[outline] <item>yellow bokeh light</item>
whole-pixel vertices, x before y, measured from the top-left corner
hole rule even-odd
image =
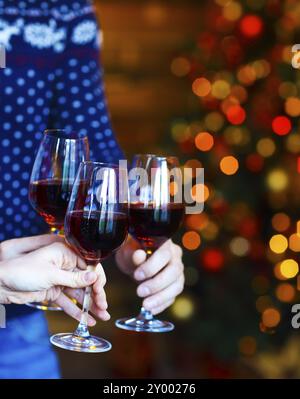
[[[219,99],[223,99],[227,97],[230,93],[230,86],[228,82],[224,80],[218,80],[213,83],[212,88],[211,94],[216,98]]]
[[[187,140],[191,135],[190,129],[188,124],[184,122],[176,122],[178,123],[174,123],[171,129],[171,133],[173,138],[176,142],[183,142]]]
[[[280,271],[283,276],[288,279],[290,278],[294,278],[298,273],[299,272],[299,268],[298,264],[295,260],[291,259],[286,259],[280,263]]]
[[[242,257],[242,256],[246,256],[250,249],[249,241],[246,239],[242,237],[236,237],[232,239],[229,246],[231,251],[234,255]]]
[[[230,126],[224,130],[224,137],[227,143],[231,145],[242,146],[246,145],[249,143],[251,136],[250,138],[250,133],[248,129],[244,127],[240,127]]]
[[[233,175],[237,172],[239,168],[239,164],[237,159],[235,157],[231,156],[227,156],[223,158],[222,159],[220,163],[220,168],[223,173],[227,175]]]
[[[194,305],[191,299],[187,297],[183,296],[182,296],[178,298],[177,298],[171,309],[174,315],[175,316],[180,319],[187,319],[191,317],[194,312]]]
[[[282,275],[281,270],[281,263],[279,263],[281,262],[277,263],[274,267],[273,271],[275,276],[278,280],[287,280],[287,278],[286,277]]]
[[[231,1],[224,6],[223,11],[223,17],[230,21],[234,21],[238,20],[241,16],[243,11],[241,4],[237,2],[233,1]]]
[[[263,138],[259,140],[256,147],[257,151],[261,156],[265,157],[269,157],[273,155],[276,149],[276,148],[275,144],[273,140],[269,138]]]
[[[218,112],[211,112],[209,113],[208,113],[204,120],[206,128],[211,131],[216,132],[220,130],[223,127],[224,123],[224,117]]]
[[[297,233],[293,234],[289,237],[289,247],[292,251],[296,252],[300,252],[300,235]]]
[[[284,253],[288,247],[288,241],[286,237],[281,234],[277,234],[277,235],[272,236],[269,242],[270,249],[275,253],[277,254]]]
[[[208,222],[208,223],[202,231],[202,235],[204,239],[209,240],[207,241],[215,240],[219,232],[219,228],[217,224],[211,221]]]
[[[269,187],[272,191],[279,192],[285,190],[288,185],[288,177],[286,172],[282,169],[275,169],[268,174],[267,179],[267,183]]]
[[[279,323],[281,319],[281,316],[279,311],[275,308],[269,308],[265,310],[264,311],[262,315],[262,321],[264,325],[265,326],[269,328],[276,327]]]
[[[291,96],[297,96],[297,88],[295,84],[291,82],[282,82],[279,87],[279,94],[281,97],[285,99]]]
[[[185,248],[189,250],[195,250],[199,247],[201,243],[201,239],[199,234],[198,233],[194,231],[190,231],[185,233],[182,238],[182,243]]]
[[[285,103],[285,110],[287,114],[293,117],[296,117],[300,115],[300,99],[296,97],[288,97]]]
[[[298,154],[300,151],[300,134],[296,133],[291,133],[293,134],[288,135],[286,142],[286,147],[291,153]]]

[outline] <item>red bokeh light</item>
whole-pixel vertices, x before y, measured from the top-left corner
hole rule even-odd
[[[258,36],[262,33],[263,27],[263,23],[261,18],[255,15],[246,15],[241,19],[240,24],[240,30],[244,36],[248,37],[249,38],[254,38]]]
[[[290,119],[285,116],[278,116],[274,118],[272,122],[272,130],[278,135],[283,136],[281,135],[286,135],[290,132],[292,127]]]
[[[224,256],[223,254],[219,249],[215,248],[209,248],[211,249],[206,249],[202,254],[202,258],[203,266],[207,269],[211,271],[217,271],[221,269],[224,264]]]
[[[239,105],[233,105],[229,107],[226,113],[227,118],[230,123],[234,125],[238,125],[242,124],[245,121],[246,117],[246,113],[244,109]]]

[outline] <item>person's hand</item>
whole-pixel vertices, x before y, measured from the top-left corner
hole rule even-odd
[[[184,268],[182,260],[182,249],[170,240],[169,240],[158,249],[154,253],[151,257],[147,258],[146,252],[138,248],[138,244],[130,238],[127,243],[116,253],[116,260],[120,269],[125,273],[131,275],[139,284],[136,292],[139,297],[144,298],[143,303],[143,307],[150,311],[155,315],[161,312],[171,305],[172,305],[177,295],[182,292],[184,285]]]
[[[7,240],[0,243],[0,261],[8,260],[31,252],[43,247],[47,246],[56,242],[64,242],[64,238],[60,236],[52,234],[45,234],[41,235],[29,237],[19,238]]]
[[[81,302],[83,295],[82,289],[91,285],[93,286],[92,295],[93,302],[91,306],[91,311],[98,317],[107,321],[110,317],[107,311],[107,304],[104,289],[105,281],[106,283],[104,272],[100,263],[94,271],[87,271],[85,262],[79,257],[66,245],[62,243],[56,242],[56,243],[43,247],[37,250],[23,255],[16,258],[11,258],[0,263],[0,303],[6,304],[11,303],[22,304],[30,302],[51,301],[56,303],[63,308],[66,313],[78,320],[80,319],[80,310],[68,296],[63,291],[64,287],[68,287],[65,292],[70,296],[74,296]],[[89,321],[89,325],[93,325],[96,323],[94,318],[90,316]],[[22,254],[28,250],[29,245],[25,251],[20,251]]]

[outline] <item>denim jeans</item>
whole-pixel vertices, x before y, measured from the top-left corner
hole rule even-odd
[[[5,329],[0,329],[0,379],[53,379],[60,378],[59,365],[55,354],[49,342],[48,326],[44,315],[42,311],[36,311],[26,315],[13,318],[9,318]]]

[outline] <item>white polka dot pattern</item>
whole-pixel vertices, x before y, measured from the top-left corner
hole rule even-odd
[[[0,70],[0,87],[3,88],[0,98],[0,168],[1,175],[0,186],[0,241],[10,238],[36,234],[47,231],[48,227],[30,206],[28,199],[28,186],[35,155],[44,129],[49,128],[67,128],[88,134],[92,159],[107,162],[117,162],[123,155],[114,136],[109,117],[104,92],[102,71],[99,62],[99,49],[88,38],[93,29],[92,24],[82,24],[77,33],[75,44],[71,36],[75,26],[86,20],[87,14],[68,22],[59,21],[58,26],[68,31],[66,47],[63,53],[59,53],[56,60],[50,48],[34,49],[31,55],[31,62],[22,64],[18,58],[18,49],[16,49],[16,57],[12,57],[7,68]],[[45,9],[52,2],[28,1],[6,1],[21,8],[25,5],[31,4]],[[83,1],[71,2],[73,9],[79,9]],[[95,16],[91,14],[87,17],[96,24]],[[41,63],[48,58],[51,62],[40,67]],[[37,17],[30,17],[30,21],[37,21]],[[80,32],[85,33],[80,41]],[[0,0],[0,10],[4,2]],[[18,45],[17,38],[13,45]]]

